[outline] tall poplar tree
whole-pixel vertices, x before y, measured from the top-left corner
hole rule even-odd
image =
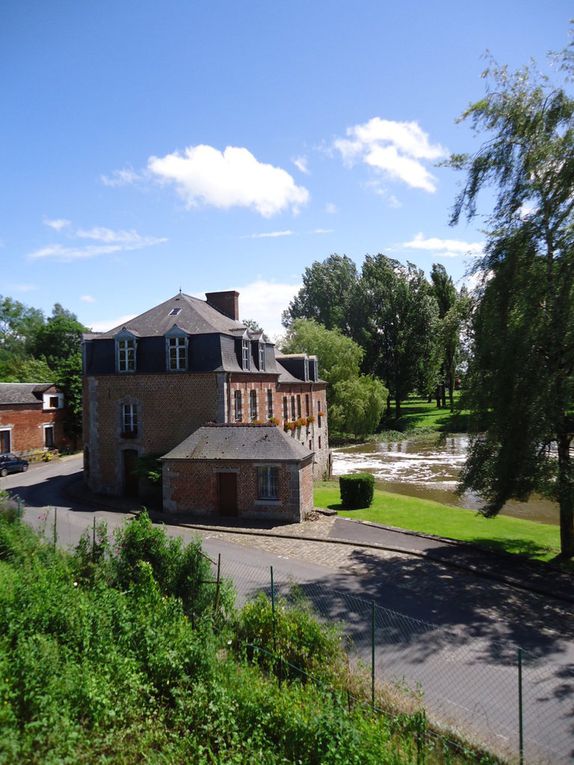
[[[486,140],[475,154],[451,156],[450,165],[466,171],[466,181],[454,206],[453,224],[463,215],[474,217],[479,190],[489,186],[496,197],[489,224],[490,232],[481,268],[484,277],[483,292],[474,323],[474,360],[470,368],[468,400],[484,432],[474,438],[462,477],[462,487],[476,489],[487,499],[483,514],[495,516],[509,498],[525,499],[534,491],[541,491],[559,501],[562,556],[574,556],[574,472],[571,452],[574,424],[574,101],[563,88],[555,88],[526,69],[513,73],[498,67],[487,73],[487,95],[462,114]]]

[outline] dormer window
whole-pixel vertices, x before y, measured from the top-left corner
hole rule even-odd
[[[250,350],[249,346],[250,344],[248,339],[244,338],[242,341],[242,370],[250,370]]]
[[[136,368],[136,341],[134,337],[129,335],[126,335],[122,337],[116,338],[117,360],[117,369],[119,373],[135,372]]]
[[[259,371],[265,371],[266,367],[265,362],[266,361],[265,356],[265,344],[261,342],[258,345],[259,364],[258,362]]]
[[[166,345],[166,367],[168,371],[185,371],[188,367],[188,337],[186,333],[174,324],[173,328],[165,335]]]
[[[168,316],[176,316],[180,313],[182,309],[180,308],[174,308],[169,312]]]

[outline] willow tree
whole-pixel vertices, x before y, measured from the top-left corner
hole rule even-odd
[[[487,72],[487,94],[462,115],[485,140],[475,154],[451,156],[450,165],[466,172],[466,181],[455,203],[452,222],[476,215],[478,193],[487,186],[494,194],[486,251],[480,266],[484,278],[482,292],[474,323],[474,360],[470,368],[468,401],[483,432],[472,440],[469,457],[462,475],[462,487],[478,490],[485,498],[484,515],[495,516],[509,498],[525,499],[534,491],[541,491],[559,501],[561,552],[564,557],[574,556],[574,473],[571,452],[574,424],[574,101],[563,88],[557,88],[526,69],[510,74],[505,67]]]

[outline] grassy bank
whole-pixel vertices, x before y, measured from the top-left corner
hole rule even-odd
[[[487,519],[473,511],[457,508],[432,501],[376,490],[371,508],[356,510],[345,510],[341,507],[338,481],[315,484],[315,506],[336,509],[340,515],[347,517],[473,543],[497,550],[525,555],[531,558],[546,561],[551,559],[559,553],[560,542],[558,526],[501,516]]]
[[[458,743],[457,747],[431,729],[421,708],[387,707],[382,689],[377,688],[375,710],[369,709],[370,685],[351,671],[338,629],[318,622],[305,602],[290,604],[278,598],[274,608],[264,595],[236,611],[230,586],[217,584],[198,542],[185,546],[153,525],[145,515],[128,523],[109,545],[104,527],[85,537],[73,555],[61,552],[0,507],[0,762],[10,764],[102,763],[124,765],[147,763],[183,763],[241,765],[304,763],[311,765],[406,765],[415,761],[432,765],[494,762],[491,758]]]

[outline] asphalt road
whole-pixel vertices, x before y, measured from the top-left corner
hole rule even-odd
[[[270,565],[274,567],[275,581],[280,588],[297,581],[324,617],[342,624],[358,655],[369,663],[371,655],[371,601],[375,602],[376,669],[379,678],[400,688],[422,693],[426,705],[438,717],[486,739],[501,750],[518,751],[518,645],[523,649],[523,711],[526,762],[571,763],[574,759],[574,621],[569,605],[425,560],[405,555],[378,556],[358,546],[352,555],[363,571],[359,576],[340,568],[314,564],[291,555],[287,557],[214,538],[207,534],[203,540],[204,551],[214,559],[221,553],[223,574],[233,579],[241,601],[259,590],[269,590]],[[65,486],[78,477],[82,461],[77,457],[31,467],[28,472],[0,479],[0,486],[23,499],[26,522],[52,536],[55,518],[59,545],[75,546],[82,532],[91,526],[94,517],[106,521],[111,532],[126,521],[125,513],[89,508],[71,500]],[[190,540],[197,533],[181,526],[169,526],[167,532]],[[405,546],[412,546],[412,539],[405,538]]]

